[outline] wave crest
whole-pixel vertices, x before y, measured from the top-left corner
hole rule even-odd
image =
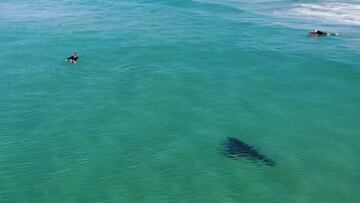
[[[354,25],[360,25],[360,4],[358,3],[305,3],[300,3],[302,4],[297,4],[289,10],[290,15],[298,17],[308,18],[315,19],[328,22],[329,23],[338,23]]]

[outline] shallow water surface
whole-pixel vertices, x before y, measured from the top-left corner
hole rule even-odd
[[[360,40],[359,23],[360,4],[356,1],[289,1],[198,0],[168,1],[164,0],[106,1],[92,0],[88,1],[4,0],[0,4],[0,42],[2,49],[0,53],[0,200],[4,202],[229,202],[302,202],[351,203],[360,201],[359,147],[360,83]],[[221,145],[228,137],[234,137],[254,147],[277,164],[273,167],[258,164],[250,159],[232,160],[222,154]],[[315,38],[306,36],[307,32],[314,28],[341,33],[338,37]],[[66,63],[63,59],[76,50],[81,58],[76,65]]]

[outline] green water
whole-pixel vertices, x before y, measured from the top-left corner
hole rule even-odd
[[[273,2],[267,5],[255,2],[251,4],[240,1],[116,1],[71,1],[53,2],[46,0],[37,0],[33,2],[6,0],[0,3],[0,104],[0,202],[11,202],[227,202],[285,202],[331,202],[351,203],[360,201],[359,117],[360,111],[359,26],[350,24],[316,22],[319,27],[341,33],[340,37],[310,38],[305,35],[312,27],[310,20],[299,18],[280,18],[266,13],[273,8],[292,6],[291,1]],[[262,153],[276,162],[276,167],[265,166],[246,159],[232,160],[222,155],[221,146],[228,136],[236,137],[257,148]],[[63,59],[76,50],[81,57],[77,65],[66,63]]]

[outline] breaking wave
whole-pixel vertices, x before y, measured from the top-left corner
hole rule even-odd
[[[290,16],[310,19],[314,19],[326,22],[332,24],[341,24],[356,25],[360,25],[360,3],[340,3],[326,2],[328,3],[322,2],[324,3],[306,3],[296,4],[291,8],[287,11]]]

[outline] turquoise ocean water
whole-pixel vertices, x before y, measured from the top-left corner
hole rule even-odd
[[[60,1],[40,0],[1,0],[0,8],[0,202],[145,202],[264,203],[300,203],[304,202],[329,203],[352,203],[360,201],[360,120],[360,5],[358,1],[276,0],[139,0],[127,1],[105,0],[64,0]],[[248,160],[232,160],[222,155],[221,146],[228,136],[236,137],[254,146],[277,163],[273,168]],[[336,37],[313,38],[306,35],[313,28],[341,33]],[[68,64],[63,59],[76,50],[81,57],[78,64]]]

